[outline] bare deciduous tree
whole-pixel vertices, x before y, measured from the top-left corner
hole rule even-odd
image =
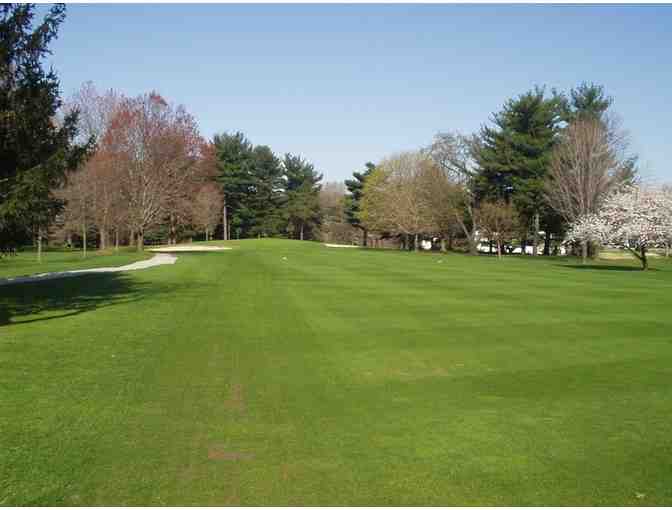
[[[344,182],[326,182],[322,187],[319,194],[319,204],[323,218],[320,230],[320,235],[323,241],[350,244],[357,241],[358,233],[358,229],[353,226],[348,222],[346,212],[346,186]]]
[[[502,245],[513,237],[518,229],[517,214],[513,206],[502,201],[495,202],[485,202],[480,205],[479,210],[480,227],[482,232],[488,239],[488,240],[496,242],[498,258],[502,257]]]
[[[55,194],[66,203],[63,211],[64,227],[68,231],[78,233],[82,240],[82,255],[85,259],[87,252],[88,234],[92,227],[94,214],[95,190],[85,167],[70,174],[66,185]]]
[[[463,203],[456,204],[456,197],[460,196],[464,188],[453,180],[453,176],[442,167],[436,164],[427,165],[422,175],[423,185],[425,189],[425,195],[429,203],[434,225],[436,226],[436,233],[440,236],[441,251],[447,251],[446,240],[448,240],[448,249],[452,249],[453,237],[461,231],[461,221],[463,224]]]
[[[436,202],[440,204],[441,211],[438,213],[443,222],[444,228],[451,228],[448,218],[452,218],[456,226],[461,230],[465,237],[471,254],[477,254],[478,209],[471,188],[472,179],[474,175],[473,147],[475,142],[474,138],[451,132],[444,132],[436,135],[431,146],[426,150],[436,164],[442,169],[445,180],[441,179],[441,185],[436,188]]]
[[[606,196],[620,185],[633,180],[635,159],[628,154],[628,139],[615,120],[607,118],[600,120],[592,118],[578,119],[568,126],[562,134],[562,139],[553,152],[545,192],[548,202],[567,222],[572,223],[585,216],[596,213]],[[582,256],[585,262],[587,255],[587,244],[584,239],[582,243]]]
[[[112,118],[116,113],[118,107],[124,99],[122,95],[113,89],[100,93],[92,82],[88,81],[83,84],[68,100],[64,106],[64,111],[68,112],[76,110],[79,112],[78,118],[80,131],[79,136],[86,140],[92,137],[98,142],[102,139],[107,129]]]
[[[85,179],[92,193],[92,215],[90,219],[97,229],[100,237],[100,249],[106,249],[110,232],[114,229],[117,239],[119,227],[117,203],[119,196],[118,181],[115,177],[109,158],[101,157],[99,151],[83,164],[81,179]],[[65,106],[65,111],[77,110],[79,112],[80,136],[85,140],[92,138],[100,144],[105,136],[112,120],[117,113],[118,109],[124,100],[122,95],[111,89],[101,94],[92,82],[85,82],[82,87],[71,96]]]
[[[212,239],[213,233],[220,221],[223,204],[223,197],[219,186],[213,183],[207,183],[200,188],[196,194],[192,204],[192,216],[194,225],[205,232],[206,241]]]
[[[123,101],[112,121],[103,140],[101,149],[111,161],[121,186],[121,195],[126,206],[128,227],[135,239],[139,250],[143,249],[145,233],[167,217],[170,231],[170,241],[175,242],[177,229],[182,215],[189,210],[187,198],[193,193],[194,169],[197,165],[202,141],[198,135],[193,120],[181,107],[173,108],[158,94],[153,93]]]
[[[419,235],[423,233],[434,233],[438,230],[434,221],[435,217],[431,209],[431,201],[422,175],[434,164],[423,152],[406,152],[383,160],[365,182],[361,213],[362,222],[370,230],[391,232],[414,238],[414,249],[419,250]]]
[[[163,147],[156,151],[156,158],[161,168],[161,172],[169,184],[166,190],[165,205],[169,234],[169,244],[176,244],[178,240],[179,229],[189,224],[191,220],[191,201],[202,180],[197,171],[205,169],[198,164],[200,160],[204,143],[199,134],[195,120],[181,105],[174,109],[169,105],[165,103],[162,122],[164,124],[160,138]]]

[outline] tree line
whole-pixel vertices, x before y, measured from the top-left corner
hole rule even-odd
[[[172,104],[155,91],[129,98],[115,89],[101,92],[89,82],[65,101],[60,98],[58,78],[53,70],[45,71],[42,64],[65,16],[65,6],[55,4],[36,25],[34,5],[3,5],[0,11],[0,140],[0,248],[5,252],[33,241],[40,254],[43,240],[56,237],[68,244],[80,244],[85,252],[89,243],[103,249],[127,244],[142,249],[147,241],[174,242],[203,233],[207,240],[215,236],[225,239],[255,236],[287,236],[303,240],[317,237],[321,219],[319,197],[322,177],[310,162],[295,154],[277,157],[267,145],[254,145],[241,133],[222,133],[207,141],[199,132],[197,122],[184,106]]]
[[[86,245],[87,232],[93,232],[102,248],[108,246],[113,233],[115,248],[121,243],[134,244],[140,251],[148,238],[174,244],[183,239],[203,234],[206,240],[216,237],[223,239],[281,235],[302,239],[314,238],[320,220],[318,198],[322,176],[302,157],[288,153],[281,159],[266,145],[253,145],[241,132],[218,134],[210,142],[200,135],[195,120],[183,106],[172,105],[155,92],[129,99],[112,90],[99,95],[92,83],[83,86],[65,106],[79,112],[84,135],[98,141],[90,157],[68,176],[66,185],[55,192],[63,199],[64,207],[56,220],[61,220],[61,230],[67,234],[77,234],[82,244]]]
[[[617,242],[632,245],[645,265],[646,249],[654,245],[671,245],[667,228],[669,187],[651,190],[641,186],[637,164],[624,129],[612,110],[613,100],[601,85],[585,82],[566,92],[537,87],[507,101],[476,133],[440,132],[426,146],[368,163],[343,183],[322,183],[323,177],[310,162],[295,154],[276,155],[268,145],[254,145],[242,132],[224,132],[208,140],[200,134],[196,120],[182,105],[175,105],[154,91],[129,98],[117,90],[100,91],[88,82],[66,100],[61,100],[57,75],[42,64],[65,16],[65,6],[53,5],[39,23],[35,23],[35,6],[5,4],[0,9],[0,250],[4,252],[33,241],[39,254],[44,238],[80,245],[85,253],[89,244],[103,249],[127,244],[142,249],[146,242],[174,242],[195,237],[229,239],[278,236],[378,246],[386,243],[413,250],[431,238],[443,251],[459,248],[474,254],[485,239],[500,256],[515,249],[523,253],[551,255],[568,239],[584,259],[595,253],[600,243]],[[630,210],[628,218],[613,211]],[[635,235],[646,223],[647,233]]]
[[[196,122],[183,106],[172,105],[155,92],[128,99],[112,90],[100,95],[91,83],[84,86],[66,106],[78,111],[85,136],[98,141],[91,155],[76,170],[69,174],[65,185],[55,191],[55,195],[63,199],[64,207],[55,218],[65,235],[76,235],[85,247],[88,231],[95,235],[101,248],[109,247],[113,234],[115,248],[122,242],[142,249],[148,238],[174,244],[180,240],[204,233],[205,239],[283,236],[299,239],[315,239],[321,218],[318,199],[322,177],[308,161],[297,155],[287,153],[280,159],[267,145],[253,145],[241,132],[218,134],[209,142],[199,134]]]
[[[350,192],[347,198],[347,218],[350,224],[361,231],[361,243],[366,246],[372,232],[379,238],[398,238],[402,246],[418,249],[420,239],[430,237],[440,240],[441,249],[450,249],[456,239],[464,244],[468,252],[477,253],[478,242],[484,239],[496,246],[498,255],[512,249],[515,238],[522,252],[552,254],[566,238],[574,223],[588,215],[596,213],[612,193],[639,182],[636,155],[631,151],[627,135],[611,108],[614,100],[607,95],[603,86],[591,83],[581,83],[567,93],[538,87],[507,101],[477,133],[466,135],[453,131],[438,133],[431,144],[414,151],[395,154],[375,164],[368,162],[364,171],[355,173],[346,183]],[[576,244],[584,259],[597,248],[597,244],[584,240]]]

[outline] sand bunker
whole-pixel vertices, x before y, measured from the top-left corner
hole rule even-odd
[[[330,244],[327,243],[323,244],[327,247],[334,248],[359,248],[359,246],[355,245],[335,244]]]
[[[174,246],[168,246],[148,249],[147,251],[162,253],[185,252],[200,252],[219,251],[229,250],[233,249],[229,247],[215,246],[181,245],[176,245]]]
[[[140,269],[144,269],[156,266],[168,264],[174,264],[177,260],[177,256],[161,253],[150,259],[136,262],[122,266],[114,267],[107,267],[76,270],[39,274],[28,276],[23,276],[11,278],[0,279],[0,286],[4,285],[33,282],[38,282],[87,274],[131,271]]]

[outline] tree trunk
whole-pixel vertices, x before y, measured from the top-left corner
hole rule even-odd
[[[118,251],[119,249],[119,230],[117,227],[115,230],[115,251]]]
[[[665,248],[665,257],[668,258],[670,257],[670,244],[668,243],[666,243]]]
[[[144,232],[140,231],[136,234],[136,243],[137,251],[143,251],[144,247]]]
[[[649,265],[648,267],[647,248],[644,246],[640,247],[639,250],[631,248],[628,246],[625,248],[632,254],[641,262],[642,266],[641,270],[645,271],[648,270]]]
[[[104,251],[107,247],[107,232],[104,228],[100,228],[100,242],[99,249]]]
[[[300,240],[303,241],[304,239],[304,225],[305,224],[301,223],[300,232]]]
[[[169,226],[169,245],[173,245],[177,244],[177,229],[175,216],[172,212],[170,215],[169,221],[170,219]]]
[[[538,252],[538,241],[540,226],[540,221],[539,214],[535,213],[533,222],[534,226],[533,245],[533,256],[537,256]]]
[[[37,262],[40,263],[42,262],[42,229],[38,227],[37,238]]]
[[[447,251],[445,238],[442,237],[440,241],[440,251],[444,253]]]
[[[363,233],[362,246],[366,248],[368,244],[368,231],[365,227],[363,230]]]
[[[546,230],[545,234],[544,245],[543,254],[544,256],[548,256],[550,255],[550,251],[551,237],[550,231]]]
[[[473,234],[473,233],[467,237],[467,240],[469,249],[469,253],[472,255],[478,255],[478,252],[477,243]]]
[[[82,257],[86,259],[87,253],[87,231],[86,224],[85,222],[82,226]]]
[[[447,249],[450,251],[453,251],[453,234],[449,234],[448,239],[448,245]]]
[[[227,212],[227,208],[225,204],[223,207],[222,215],[223,227],[223,239],[224,241],[228,240],[229,236],[228,229]]]
[[[497,240],[496,244],[497,246],[497,254],[499,260],[500,258],[500,261],[502,257],[501,242],[500,240]]]
[[[416,232],[414,235],[414,251],[417,252],[419,251],[419,236]]]
[[[584,240],[582,241],[581,242],[581,250],[582,264],[586,264],[587,263],[588,253],[588,242]]]

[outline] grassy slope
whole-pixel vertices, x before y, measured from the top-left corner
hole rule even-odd
[[[238,250],[223,253],[181,254],[177,265],[133,273],[88,276],[1,290],[0,303],[10,307],[0,319],[0,438],[0,504],[123,505],[388,505],[531,505],[672,505],[672,414],[671,267],[658,259],[659,271],[578,269],[561,260],[506,259],[329,249],[316,244],[265,240],[240,242]]]
[[[51,272],[112,266],[120,266],[153,256],[147,252],[140,253],[123,247],[118,253],[111,250],[103,251],[91,251],[87,254],[87,258],[82,258],[81,251],[57,250],[44,251],[42,263],[38,263],[36,259],[36,253],[32,251],[21,252],[17,255],[0,257],[0,278],[4,278]]]

